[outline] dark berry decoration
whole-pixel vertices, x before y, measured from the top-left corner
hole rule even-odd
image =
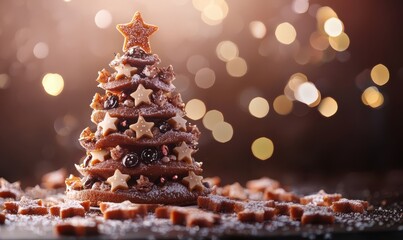
[[[161,122],[158,127],[161,133],[165,133],[171,129],[170,123],[169,125],[168,123],[164,121],[165,122]]]
[[[104,108],[106,109],[110,109],[118,107],[119,103],[118,97],[114,95],[110,95],[105,101],[104,104]]]
[[[139,159],[136,153],[130,153],[126,155],[122,160],[122,164],[126,167],[134,167],[139,164]]]
[[[153,148],[147,148],[143,150],[141,154],[141,159],[142,159],[144,163],[149,164],[155,162],[158,158],[158,153],[157,149]]]
[[[84,180],[83,187],[84,185],[84,189],[90,189],[95,182],[100,181],[102,181],[99,178],[91,176],[87,176]]]

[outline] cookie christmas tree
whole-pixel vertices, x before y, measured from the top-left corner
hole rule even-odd
[[[105,90],[105,94],[96,93],[90,106],[93,110],[91,120],[98,126],[94,133],[90,128],[83,129],[79,141],[88,154],[76,168],[83,177],[70,176],[66,181],[68,198],[80,200],[90,200],[93,206],[103,201],[114,202],[122,202],[126,200],[136,203],[154,203],[183,205],[195,203],[198,196],[209,194],[208,184],[203,183],[201,163],[195,161],[193,155],[197,150],[198,140],[200,133],[197,127],[188,123],[185,118],[184,105],[180,94],[175,92],[175,88],[172,82],[175,78],[173,67],[158,67],[160,60],[156,54],[152,54],[149,42],[149,38],[158,28],[143,22],[140,12],[136,12],[130,23],[117,25],[117,29],[125,38],[122,55],[117,54],[109,66],[116,71],[112,73],[105,69],[101,70],[97,79],[101,88]]]

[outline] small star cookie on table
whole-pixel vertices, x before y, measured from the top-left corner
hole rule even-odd
[[[33,200],[23,196],[20,201],[16,201],[4,202],[4,209],[8,212],[13,214],[30,215],[44,215],[48,214],[48,208],[44,206],[43,205],[43,201],[40,199]]]
[[[308,205],[308,204],[312,205],[321,206],[327,206],[327,207],[331,206],[333,202],[340,200],[342,197],[342,195],[337,193],[331,194],[329,194],[322,190],[321,189],[318,193],[310,195],[305,196],[301,198],[300,199],[300,203],[304,205]]]
[[[84,201],[66,200],[66,201],[57,205],[50,207],[49,211],[51,215],[58,216],[61,218],[68,218],[76,216],[79,216],[84,217],[86,212],[88,212],[90,208],[90,201]]]
[[[104,219],[115,219],[119,220],[132,219],[137,218],[135,217],[140,216],[142,217],[149,213],[154,211],[160,205],[156,204],[138,204],[132,203],[129,201],[125,201],[121,203],[105,202],[101,202],[100,205],[100,209],[103,214]]]
[[[368,203],[367,201],[359,200],[351,200],[344,198],[341,199],[332,203],[331,207],[334,212],[345,213],[355,212],[362,213],[368,208]]]
[[[23,192],[20,186],[20,182],[9,183],[6,179],[2,178],[0,178],[0,198],[8,198],[19,199]]]
[[[57,224],[54,228],[55,228],[55,232],[59,235],[68,236],[89,236],[98,235],[99,233],[98,227],[98,223],[95,219],[78,217],[74,217]]]
[[[171,223],[177,225],[183,225],[189,227],[196,227],[194,226],[203,227],[212,227],[220,222],[220,216],[216,214],[207,212],[196,208],[183,207],[165,206],[160,206],[155,211],[155,216],[158,218],[165,218],[170,219]]]

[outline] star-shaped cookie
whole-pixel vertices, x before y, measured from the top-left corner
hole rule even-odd
[[[125,40],[124,39],[123,51],[127,51],[130,48],[136,46],[140,47],[145,51],[149,53],[151,52],[151,46],[150,48],[149,38],[154,32],[158,30],[158,27],[156,26],[144,23],[140,12],[136,12],[132,18],[131,22],[124,24],[118,24],[117,27],[118,31],[124,36]]]
[[[123,174],[117,169],[116,168],[114,175],[108,178],[108,179],[105,181],[111,185],[111,191],[115,192],[116,190],[121,189],[128,189],[127,181],[130,179],[130,175],[124,174]]]
[[[91,158],[90,165],[95,165],[97,163],[105,161],[106,156],[110,153],[106,150],[95,150],[97,151],[92,151],[90,152]]]
[[[133,219],[139,216],[143,217],[147,215],[149,213],[154,211],[160,205],[156,204],[138,204],[132,203],[128,200],[120,203],[108,202],[102,202],[99,204],[101,212],[102,212],[105,219],[116,219],[120,220],[129,219]]]
[[[194,189],[198,190],[202,190],[203,188],[202,179],[204,178],[201,176],[196,175],[193,171],[189,171],[189,175],[186,177],[184,177],[182,181],[187,184],[190,191],[194,190]]]
[[[126,76],[126,77],[130,78],[132,73],[136,71],[138,69],[135,67],[130,66],[132,65],[126,64],[120,63],[120,64],[114,67],[117,72],[116,79],[118,79],[122,78]]]
[[[110,113],[106,113],[104,118],[103,121],[98,124],[98,126],[102,127],[102,134],[105,136],[109,134],[109,133],[117,130],[116,123],[118,120],[118,118],[111,117],[109,114]]]
[[[152,122],[146,122],[144,118],[140,115],[139,115],[137,123],[133,124],[129,126],[130,129],[136,132],[136,139],[139,139],[144,136],[152,138],[153,136],[151,129],[154,125],[154,123]]]
[[[136,90],[136,91],[129,95],[134,99],[134,103],[136,107],[137,106],[142,103],[149,104],[151,104],[150,95],[153,91],[151,89],[147,89],[141,84],[139,84]]]
[[[180,161],[183,161],[189,164],[193,163],[192,162],[192,159],[191,154],[193,153],[193,149],[189,148],[187,144],[184,142],[182,142],[180,146],[175,147],[173,150],[177,155],[177,159]]]
[[[182,117],[180,115],[176,115],[176,116],[169,119],[168,122],[168,123],[172,125],[175,130],[181,130],[186,131],[186,126],[187,120],[186,120]]]

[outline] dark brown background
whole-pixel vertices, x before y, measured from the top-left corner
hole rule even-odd
[[[259,20],[266,24],[268,37],[273,37],[275,26],[284,21],[290,21],[297,30],[297,38],[302,45],[309,45],[309,36],[316,26],[316,20],[307,13],[301,15],[284,13],[293,1],[228,1],[229,15],[219,27],[211,27],[200,21],[200,13],[193,8],[191,1],[72,1],[68,3],[61,1],[0,1],[0,72],[10,75],[10,86],[6,89],[0,89],[0,175],[12,181],[22,179],[24,184],[31,185],[38,182],[43,173],[63,167],[74,173],[73,164],[78,162],[84,153],[77,141],[79,133],[87,126],[93,126],[89,119],[92,110],[88,106],[95,92],[100,91],[96,86],[97,71],[108,66],[114,52],[120,52],[123,39],[113,25],[128,22],[135,11],[142,11],[145,21],[159,26],[160,30],[151,39],[153,51],[161,57],[163,66],[173,63],[176,73],[186,75],[191,79],[189,89],[183,93],[185,101],[195,98],[203,100],[208,110],[217,109],[223,112],[226,120],[234,126],[234,135],[231,141],[224,144],[216,142],[200,121],[196,121],[203,134],[196,159],[205,162],[205,176],[220,175],[226,182],[241,181],[265,175],[275,177],[291,183],[300,180],[299,176],[309,174],[317,176],[341,179],[355,172],[368,172],[391,176],[401,182],[403,165],[402,150],[403,97],[402,24],[401,16],[403,8],[401,1],[370,1],[366,0],[310,1],[311,6],[317,4],[332,7],[343,22],[351,42],[349,49],[350,59],[346,62],[337,61],[312,63],[299,66],[291,56],[278,56],[274,53],[268,57],[259,56],[257,49],[262,40],[253,38],[249,32],[248,25],[250,21]],[[273,111],[272,104],[275,97],[281,94],[288,79],[295,72],[304,72],[324,95],[334,97],[338,102],[338,112],[330,118],[325,118],[315,109],[296,102],[292,113],[283,117]],[[361,91],[356,84],[357,75],[379,63],[386,65],[390,72],[390,82],[379,88],[386,99],[381,109],[372,109],[361,102]],[[230,78],[225,69],[225,64],[216,57],[215,49],[221,40],[231,40],[239,46],[241,56],[248,62],[248,73],[240,79]],[[198,89],[193,80],[194,76],[186,70],[186,58],[196,54],[202,55],[209,60],[209,66],[216,72],[216,83],[212,88],[205,90]],[[254,118],[239,105],[239,97],[242,90],[251,86],[259,89],[264,97],[269,100],[271,109],[267,117],[260,119]],[[266,161],[256,160],[250,150],[251,142],[262,135],[273,140],[275,148],[274,155]],[[41,82],[43,75],[48,72],[56,72],[62,75],[65,81],[64,91],[58,97],[52,97],[44,92]],[[106,9],[112,13],[113,19],[112,25],[106,29],[98,29],[94,22],[94,15],[101,9]],[[59,121],[67,114],[77,120],[63,137],[55,132],[55,121]],[[50,50],[48,57],[40,60],[32,56],[32,48],[39,41],[47,42]],[[189,38],[184,30],[191,22],[199,26],[198,35]],[[17,50],[25,46],[31,54],[23,63],[16,58]],[[230,31],[241,18],[244,28],[236,34]],[[26,28],[21,41],[16,41],[16,35],[21,28]],[[369,72],[363,77],[369,82]]]

